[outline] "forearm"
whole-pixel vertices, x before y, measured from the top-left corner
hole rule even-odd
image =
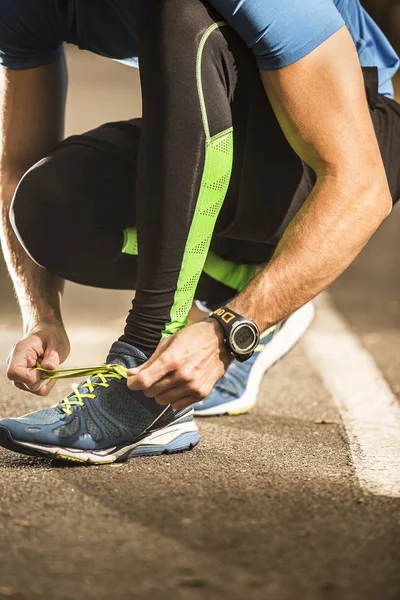
[[[253,319],[262,331],[287,316],[310,300],[329,285],[345,270],[358,254],[389,212],[390,200],[389,193],[386,187],[378,187],[374,184],[357,187],[351,184],[346,188],[335,178],[326,178],[318,182],[311,195],[286,230],[270,262],[229,305],[235,311]]]
[[[38,68],[22,70],[0,69],[0,140],[1,144],[0,165],[0,234],[3,253],[14,285],[21,311],[25,331],[29,331],[38,324],[61,321],[60,305],[63,282],[34,263],[25,252],[13,231],[9,218],[10,207],[17,184],[24,173],[39,160],[48,154],[63,137],[64,112],[67,80],[65,57],[61,55],[55,62]]]
[[[43,269],[31,260],[19,242],[12,228],[9,217],[10,204],[18,181],[3,181],[0,190],[1,222],[0,234],[3,253],[14,286],[21,312],[25,332],[30,331],[39,324],[48,323],[61,323],[61,299],[64,286],[63,280]]]

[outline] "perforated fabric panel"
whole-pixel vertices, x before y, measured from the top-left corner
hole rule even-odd
[[[20,417],[19,416],[18,421],[32,425],[48,425],[59,422],[63,416],[59,410],[53,407],[49,407]]]
[[[90,436],[91,436],[94,441],[98,442],[102,440],[103,438],[103,434],[99,427],[98,426],[92,418],[87,408],[86,407],[83,409],[86,427]]]
[[[186,323],[188,314],[193,301],[195,292],[208,252],[216,220],[226,195],[230,179],[233,159],[233,133],[231,129],[206,141],[205,164],[198,201],[187,241],[173,306],[171,310],[171,321],[167,323],[163,333],[163,337],[170,335],[183,327]]]
[[[94,411],[97,417],[102,424],[107,430],[110,433],[115,437],[120,437],[121,433],[119,429],[110,421],[109,421],[101,411],[97,409],[96,405],[93,403],[91,403],[92,408]]]
[[[52,432],[56,435],[62,438],[66,438],[76,434],[80,428],[80,424],[79,417],[77,412],[75,412],[72,421],[66,425],[60,427]]]
[[[135,436],[141,434],[154,420],[154,415],[151,413],[135,399],[132,393],[125,387],[117,392],[116,385],[112,388],[108,388],[102,391],[100,402],[101,407]],[[122,389],[127,390],[122,393]]]

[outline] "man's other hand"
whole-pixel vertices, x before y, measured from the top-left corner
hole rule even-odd
[[[147,397],[154,397],[159,404],[164,405],[171,404],[174,409],[181,409],[205,398],[212,390],[215,384],[224,373],[233,358],[224,345],[222,331],[216,320],[209,319],[184,328],[177,333],[162,341],[150,359],[140,367],[128,370],[128,387],[133,390],[142,390]]]
[[[38,361],[45,369],[58,369],[68,356],[70,351],[70,346],[67,334],[62,324],[44,324],[38,326],[30,332],[13,347],[7,361],[7,376],[18,389],[28,391],[39,396],[47,396],[57,381],[42,379],[43,375],[35,368]]]

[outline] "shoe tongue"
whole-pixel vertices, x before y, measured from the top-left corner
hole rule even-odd
[[[121,341],[116,341],[112,346],[106,360],[106,364],[118,364],[126,368],[134,368],[144,363],[147,359],[146,355],[134,346]]]

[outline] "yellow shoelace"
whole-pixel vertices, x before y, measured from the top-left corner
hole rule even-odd
[[[87,379],[78,385],[69,396],[63,399],[59,406],[68,416],[72,415],[71,407],[75,405],[84,406],[84,398],[93,399],[96,397],[94,393],[95,386],[109,388],[108,378],[120,379],[127,378],[127,369],[119,364],[103,364],[97,367],[89,367],[82,369],[76,368],[52,370],[44,369],[38,364],[36,369],[44,374],[43,378],[51,380],[56,379],[58,380],[63,379],[79,377],[87,377]],[[80,393],[85,387],[90,392]],[[92,381],[91,377],[95,377],[100,381]]]

